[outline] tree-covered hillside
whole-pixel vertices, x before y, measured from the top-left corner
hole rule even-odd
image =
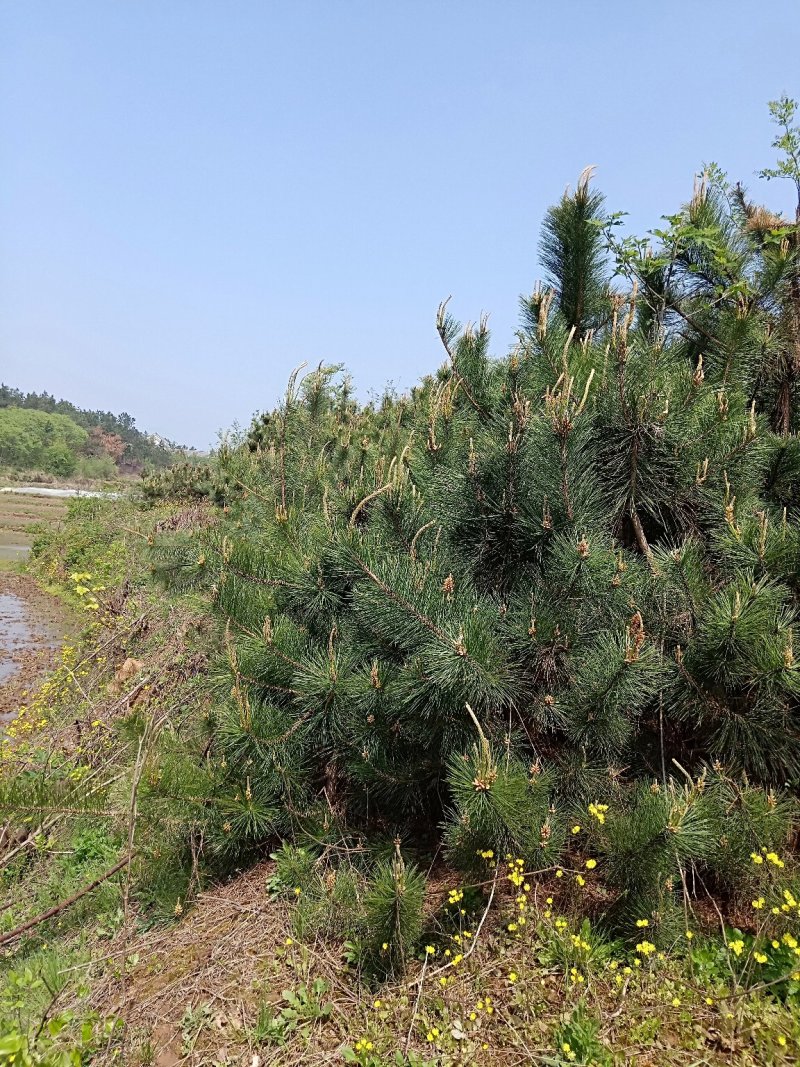
[[[89,436],[87,431],[66,416],[12,407],[0,408],[0,465],[22,470],[41,470],[55,475],[68,476],[74,473],[77,468],[79,455],[86,445]]]
[[[59,400],[47,393],[24,392],[2,383],[0,387],[0,410],[13,408],[66,418],[91,435],[83,454],[96,460],[111,459],[111,468],[130,473],[137,473],[145,468],[163,469],[174,462],[177,454],[183,451],[179,446],[164,438],[146,433],[137,428],[133,417],[124,412],[119,415],[99,410],[95,411],[83,409],[63,399]],[[0,463],[32,468],[38,465],[36,461],[19,463],[0,455]],[[94,464],[99,476],[109,473],[109,463]],[[43,465],[42,469],[55,473],[63,473]],[[26,425],[45,425],[40,421],[30,421]]]

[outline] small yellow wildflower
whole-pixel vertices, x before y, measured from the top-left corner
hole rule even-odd
[[[649,920],[646,918],[643,919],[638,919],[636,922],[636,926],[640,928],[649,927]]]
[[[593,870],[597,865],[597,861],[594,859],[588,859],[585,864],[586,869]]]
[[[517,972],[511,971],[508,976],[508,981],[513,984],[517,981],[518,977]]]

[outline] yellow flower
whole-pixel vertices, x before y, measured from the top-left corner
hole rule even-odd
[[[581,831],[581,827],[577,824],[573,826],[571,831],[573,835],[577,834]]]
[[[636,950],[647,957],[654,952],[656,948],[654,944],[646,940],[636,944]]]
[[[376,999],[373,1004],[374,1009],[378,1009],[382,1006],[382,1002],[380,999]]]
[[[729,947],[737,956],[741,956],[744,948],[744,940],[739,939],[729,942]]]
[[[754,955],[755,960],[760,964],[764,964],[768,961],[768,957],[766,954],[759,952],[755,952]]]
[[[285,946],[290,946],[293,944],[293,940],[290,938],[286,938],[284,942]]]
[[[754,909],[758,910],[763,909],[765,902],[765,897],[759,897],[751,902]]]
[[[649,920],[646,918],[643,919],[638,919],[636,922],[636,926],[640,928],[649,927]]]
[[[691,940],[692,939],[694,935],[692,931],[688,929],[685,933],[687,940]]]
[[[597,861],[594,859],[588,859],[585,864],[586,869],[593,870],[597,865]]]
[[[754,852],[750,857],[753,863],[757,865],[761,865],[764,861],[762,856]]]
[[[511,971],[508,976],[508,981],[513,984],[517,981],[518,976],[516,972]]]
[[[385,951],[387,951],[389,947],[388,943],[387,942],[383,942],[382,946],[382,950]]]
[[[681,1003],[680,999],[678,997],[674,997],[672,1000],[672,1006],[675,1007],[679,1007]]]
[[[785,1047],[787,1043],[787,1038],[783,1035],[779,1035],[777,1038],[778,1044],[782,1046],[783,1047]]]
[[[425,952],[427,955],[431,955],[435,954],[435,950],[434,946],[430,945],[426,945],[425,948]]]
[[[558,878],[562,878],[564,873],[562,869],[559,868],[555,873],[555,877]]]
[[[709,997],[705,998],[705,1003],[708,1005],[713,1005],[714,1003],[713,999]]]

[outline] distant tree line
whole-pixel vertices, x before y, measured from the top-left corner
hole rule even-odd
[[[0,409],[26,409],[54,416],[63,416],[87,433],[87,440],[83,442],[84,453],[91,458],[110,457],[118,469],[132,473],[148,468],[163,469],[175,461],[179,446],[163,438],[149,435],[136,427],[134,418],[126,412],[117,415],[107,411],[83,409],[66,400],[56,398],[48,393],[25,392],[0,383]],[[20,443],[15,447],[0,445],[0,462],[16,466],[40,466],[44,469],[49,469],[46,463],[22,463],[10,457],[22,451],[29,455],[32,449]],[[54,470],[50,473],[74,473],[74,471]],[[50,442],[42,440],[41,448],[50,447]],[[36,436],[36,430],[32,424],[27,430]],[[26,443],[32,447],[32,439],[28,438]],[[60,461],[56,465],[63,468],[64,463]]]

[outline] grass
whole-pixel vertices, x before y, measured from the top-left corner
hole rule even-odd
[[[734,990],[724,959],[709,967],[709,955],[718,956],[713,936],[645,960],[633,949],[603,942],[570,906],[547,921],[544,906],[531,913],[528,932],[509,937],[506,920],[515,912],[513,896],[501,899],[471,956],[443,971],[445,948],[411,961],[406,976],[386,984],[369,984],[347,962],[348,946],[326,939],[299,940],[294,929],[295,905],[271,899],[266,889],[275,868],[264,862],[225,885],[208,889],[169,923],[137,932],[120,923],[108,892],[98,912],[84,914],[81,925],[29,958],[29,967],[54,970],[69,984],[61,1003],[115,1038],[91,1061],[138,1065],[252,1063],[317,1065],[353,1062],[372,1067],[398,1063],[412,1067],[450,1067],[478,1063],[489,1065],[639,1065],[781,1067],[798,1061],[800,1023],[795,1007],[771,998],[765,990],[742,995]],[[563,965],[563,930],[589,944],[580,967]],[[112,1030],[116,1019],[125,1019],[125,1044],[122,1029]]]

